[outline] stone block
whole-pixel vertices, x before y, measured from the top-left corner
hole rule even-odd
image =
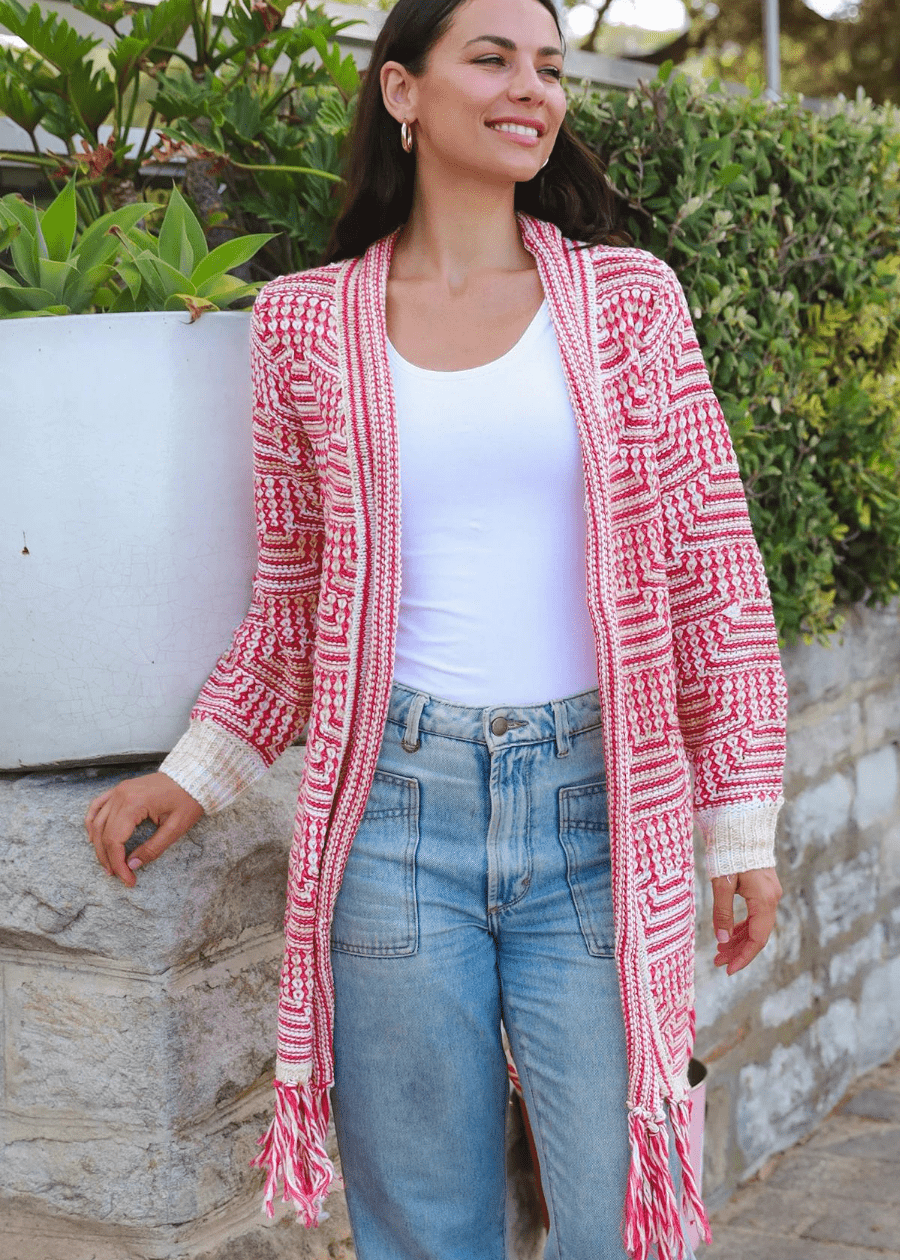
[[[877,749],[897,738],[900,733],[900,680],[895,678],[891,683],[866,695],[863,701],[863,718],[866,744],[869,749]]]
[[[292,747],[254,788],[221,814],[202,818],[188,834],[141,874],[133,890],[105,875],[86,836],[82,821],[90,800],[135,770],[122,767],[0,777],[0,947],[39,950],[107,959],[145,973],[159,972],[216,950],[246,933],[268,935],[281,930],[288,855],[304,750]],[[153,827],[144,824],[141,835],[148,835]]]
[[[899,1206],[900,1202],[900,1178],[892,1164],[864,1158],[836,1157],[829,1148],[815,1150],[805,1145],[787,1152],[779,1162],[770,1180],[781,1189],[829,1199],[865,1200]]]
[[[748,1165],[756,1167],[772,1153],[782,1150],[808,1131],[814,1114],[813,1103],[817,1083],[813,1064],[805,1046],[798,1044],[786,1046],[778,1044],[774,1049],[768,1063],[749,1063],[740,1070],[737,1088],[736,1118],[738,1143]]]
[[[856,765],[856,792],[853,813],[857,826],[864,830],[880,819],[887,817],[898,809],[898,790],[900,783],[898,773],[897,750],[892,744],[860,757]]]
[[[878,875],[875,857],[871,851],[865,850],[847,861],[838,863],[829,869],[818,872],[813,879],[812,900],[819,927],[819,939],[822,944],[850,929],[859,918],[874,911],[877,903]]]
[[[884,925],[878,921],[866,935],[855,941],[845,950],[832,956],[828,962],[828,980],[831,987],[836,988],[851,982],[861,971],[881,959],[886,937]]]
[[[865,1088],[852,1096],[840,1108],[840,1112],[868,1118],[900,1124],[900,1093],[885,1089],[873,1088]]]
[[[896,1251],[900,1237],[900,1211],[889,1206],[862,1202],[855,1205],[855,1210],[849,1212],[832,1210],[818,1217],[802,1230],[803,1237],[829,1243],[842,1243],[887,1252]]]
[[[880,880],[880,891],[883,897],[886,893],[893,901],[900,889],[900,817],[897,818],[883,827],[880,844],[881,861]]]
[[[811,1009],[814,1001],[821,993],[821,985],[817,983],[811,972],[804,972],[783,988],[770,992],[763,1001],[760,1011],[760,1020],[765,1027],[776,1027]]]
[[[6,999],[6,1103],[15,1113],[52,1123],[85,1113],[97,1124],[154,1128],[167,1109],[172,1080],[167,1052],[166,1003],[163,987],[149,978],[126,972],[103,973],[84,967],[67,967],[52,963],[39,967],[6,963],[3,968]]]
[[[737,1257],[763,1256],[767,1260],[874,1260],[872,1251],[864,1247],[832,1244],[799,1237],[778,1239],[774,1248],[764,1221],[758,1230],[726,1226],[715,1231],[713,1246],[701,1251],[702,1260],[733,1260]],[[893,1252],[881,1253],[880,1260],[897,1260],[899,1253]]]
[[[831,1003],[827,1009],[806,1031],[801,1043],[824,1068],[827,1074],[819,1079],[819,1094],[816,1100],[817,1108],[824,1114],[841,1097],[855,1072],[860,1038],[865,1034],[857,1005],[849,999],[839,999]]]
[[[783,849],[791,867],[796,869],[811,848],[815,852],[831,843],[849,824],[853,795],[853,784],[845,774],[836,772],[823,782],[805,789],[787,803],[784,809],[783,836]]]
[[[883,1125],[874,1130],[836,1142],[827,1148],[831,1155],[841,1158],[846,1157],[881,1163],[900,1164],[900,1125]],[[895,1176],[900,1175],[900,1170],[895,1170]]]
[[[900,619],[900,600],[895,600],[885,608],[876,609],[857,606],[850,610],[842,630],[825,644],[797,645],[783,649],[781,655],[787,679],[792,711],[799,712],[811,703],[837,700],[852,684],[877,680],[894,680],[900,676],[900,635],[897,630]]]
[[[842,762],[863,752],[865,747],[861,704],[856,700],[831,711],[814,706],[788,725],[785,771],[785,782],[790,787],[802,791],[802,780],[820,779],[828,770]]]
[[[860,1026],[865,1032],[860,1042],[859,1055],[861,1069],[881,1063],[895,1051],[900,1043],[900,957],[896,957],[873,968],[863,982],[859,1002]]]

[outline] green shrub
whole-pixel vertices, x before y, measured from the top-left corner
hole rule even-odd
[[[582,137],[606,161],[611,181],[621,196],[623,222],[636,242],[672,264],[685,289],[716,393],[729,420],[770,582],[782,637],[821,636],[841,623],[840,605],[852,600],[884,602],[900,591],[900,443],[898,439],[900,304],[897,258],[900,253],[900,128],[897,111],[860,100],[825,117],[803,108],[795,96],[773,104],[756,92],[746,97],[726,96],[715,82],[702,91],[665,65],[655,81],[629,93],[587,91],[574,105],[570,117]]]

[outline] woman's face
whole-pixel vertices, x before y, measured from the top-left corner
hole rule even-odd
[[[395,118],[410,121],[419,161],[494,180],[519,181],[531,179],[550,155],[567,108],[561,81],[562,62],[561,41],[552,15],[536,0],[467,0],[455,10],[449,28],[429,52],[424,73],[415,78],[396,62],[385,63],[381,78],[385,104]]]

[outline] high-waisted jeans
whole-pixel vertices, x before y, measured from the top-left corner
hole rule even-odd
[[[351,850],[333,918],[332,951],[336,997],[334,1112],[352,1230],[358,1260],[506,1260],[505,1124],[509,1083],[501,1038],[501,1019],[507,1032],[533,1130],[551,1225],[545,1257],[566,1260],[626,1260],[621,1224],[629,1162],[625,1033],[615,963],[606,790],[597,689],[539,705],[470,707],[431,696],[394,682],[372,790]],[[694,1260],[686,1241],[683,1260]]]

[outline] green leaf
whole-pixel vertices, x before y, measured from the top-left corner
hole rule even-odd
[[[162,308],[167,297],[183,291],[193,292],[192,282],[164,260],[145,251],[135,257],[133,261],[152,296],[157,309]]]
[[[0,24],[11,34],[19,37],[44,59],[61,72],[67,73],[87,59],[91,51],[103,42],[99,38],[79,36],[76,30],[52,11],[42,10],[36,2],[28,11],[16,0],[0,0]]]
[[[209,280],[197,289],[198,296],[210,299],[219,308],[224,308],[245,297],[254,295],[262,285],[262,281],[245,283],[234,277],[226,274],[215,277]]]
[[[665,84],[671,75],[674,65],[673,59],[668,59],[659,66],[656,78],[661,83]]]
[[[271,233],[257,233],[235,238],[222,244],[211,251],[195,269],[191,277],[194,286],[198,288],[206,281],[220,274],[227,272],[251,259],[259,249],[277,234]]]
[[[186,277],[190,277],[197,263],[208,255],[208,249],[202,227],[177,186],[173,185],[169,201],[158,238],[159,257]]]
[[[38,287],[52,293],[54,302],[61,303],[65,301],[66,290],[71,278],[78,275],[77,269],[72,263],[45,258],[40,258],[38,265],[40,283]]]
[[[121,228],[127,235],[150,210],[156,208],[155,203],[140,202],[127,204],[98,218],[87,228],[76,246],[75,257],[80,270],[107,262],[121,248],[120,240],[109,230],[115,225]]]
[[[44,308],[53,306],[57,303],[54,294],[38,287],[22,287],[17,289],[0,288],[0,311],[7,316],[14,315],[20,312],[30,314],[39,312]]]
[[[73,177],[61,190],[41,217],[41,230],[47,246],[49,258],[62,262],[66,261],[70,256],[77,226],[77,211],[75,195],[75,178]]]
[[[36,288],[40,286],[38,267],[39,255],[37,241],[35,233],[39,230],[35,215],[34,232],[23,226],[19,234],[15,236],[10,245],[10,252],[13,265],[26,284]]]

